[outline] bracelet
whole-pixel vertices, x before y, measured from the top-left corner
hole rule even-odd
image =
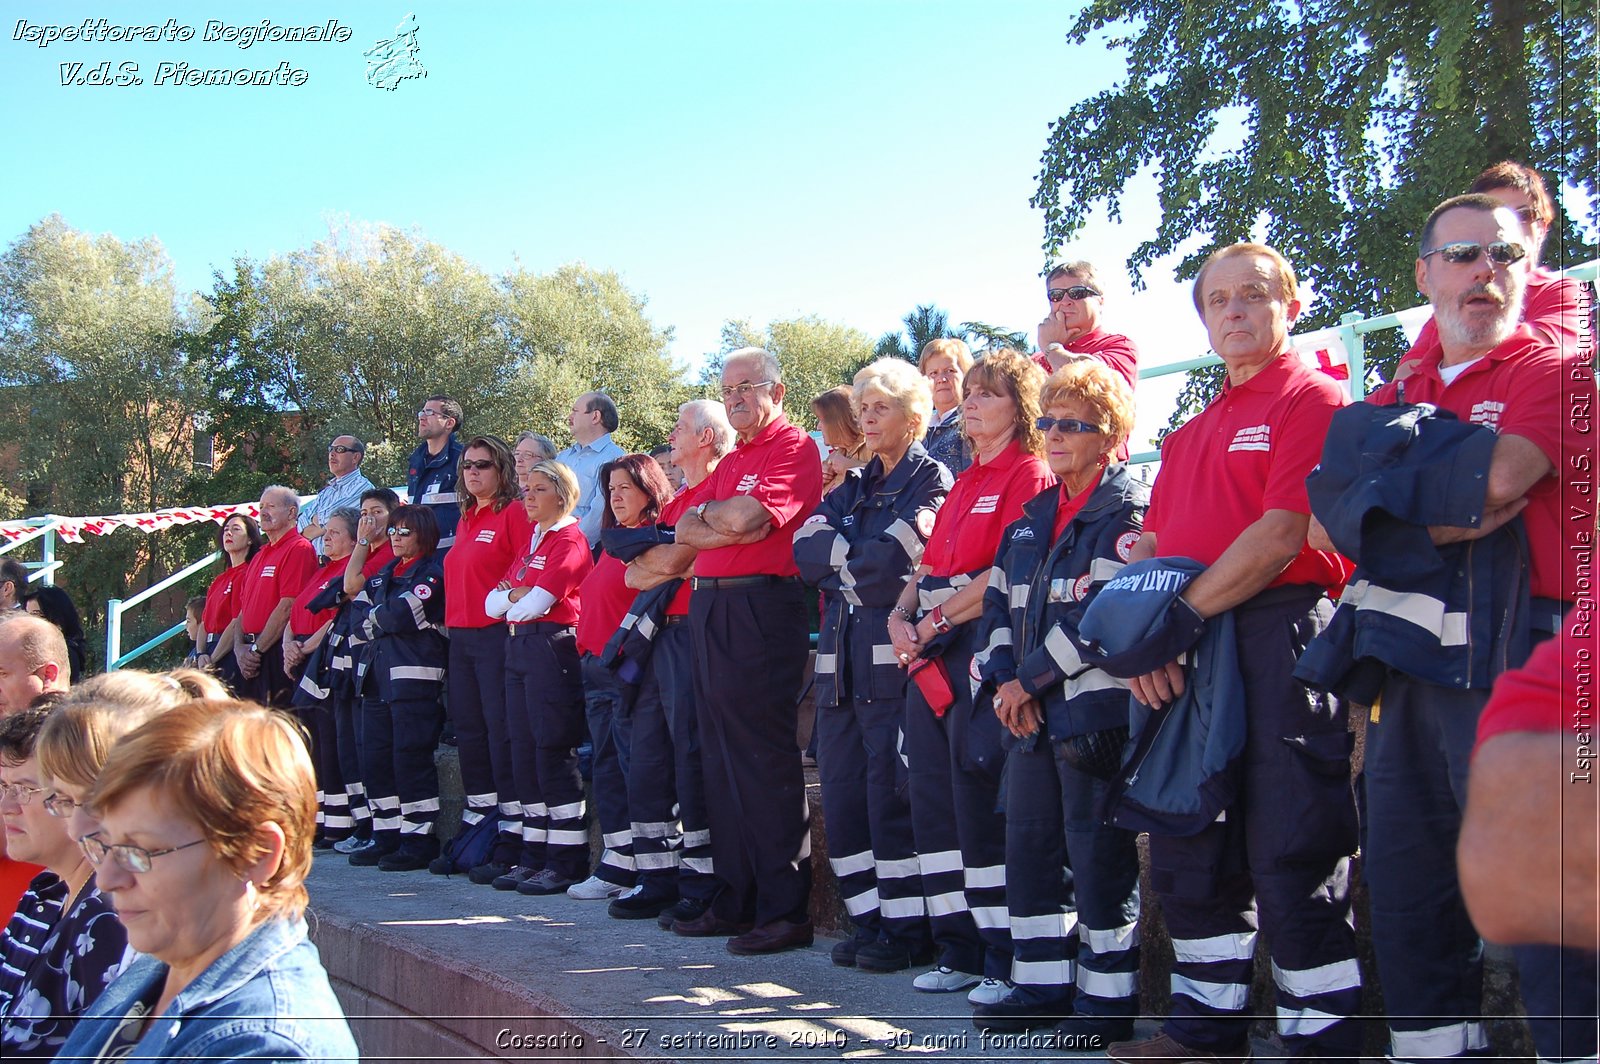
[[[946,633],[950,631],[952,627],[951,623],[945,618],[941,605],[935,607],[930,613],[930,621],[936,633]]]
[[[915,624],[915,619],[910,610],[903,606],[896,604],[890,611],[891,616],[897,616],[908,623]]]

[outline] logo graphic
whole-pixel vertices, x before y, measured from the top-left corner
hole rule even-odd
[[[265,565],[261,571],[260,577],[264,579],[272,579],[275,575],[275,565]]]
[[[935,522],[935,512],[929,509],[922,509],[917,512],[915,520],[917,531],[925,541],[931,535]]]
[[[751,473],[743,476],[738,483],[735,489],[737,493],[747,493],[753,490],[757,484],[759,479],[757,474]]]
[[[426,584],[418,584],[413,589],[413,595],[419,599],[425,600],[431,597],[432,591],[430,586]]]
[[[973,515],[995,513],[1000,498],[999,494],[980,496],[969,512]]]
[[[1012,537],[1012,541],[1031,540],[1035,538],[1035,534],[1032,528],[1028,526],[1023,526],[1013,531]]]
[[[1473,423],[1483,425],[1497,432],[1499,428],[1502,414],[1505,408],[1505,403],[1490,400],[1486,400],[1472,405],[1469,413],[1468,420]]]
[[[1270,451],[1270,425],[1266,424],[1243,427],[1238,429],[1228,451]]]
[[[483,529],[477,534],[475,542],[489,544],[493,542],[497,531],[493,529]]]
[[[534,569],[541,570],[545,569],[546,559],[544,555],[540,555],[533,558],[530,563],[530,567]]]
[[[1089,574],[1085,573],[1076,579],[1073,585],[1072,593],[1074,601],[1083,601],[1092,582]]]
[[[386,40],[380,40],[370,49],[362,53],[368,58],[366,80],[376,88],[394,91],[402,80],[427,77],[427,71],[415,57],[420,48],[417,42],[418,28],[414,13],[409,13],[396,27],[396,36]]]
[[[1120,536],[1116,542],[1115,547],[1116,554],[1121,560],[1126,561],[1130,559],[1132,549],[1140,538],[1140,533],[1130,531]]]

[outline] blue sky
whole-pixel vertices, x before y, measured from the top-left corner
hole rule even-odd
[[[0,91],[9,102],[13,164],[0,182],[0,232],[8,242],[52,211],[82,230],[160,239],[173,260],[180,289],[202,289],[236,254],[265,257],[311,244],[342,219],[411,227],[493,272],[519,265],[540,272],[574,260],[617,271],[675,336],[673,355],[688,366],[714,348],[724,319],[772,320],[811,312],[878,336],[918,302],[936,301],[956,321],[977,319],[1030,331],[1042,315],[1042,216],[1028,206],[1050,120],[1120,75],[1120,61],[1102,46],[1071,49],[1064,39],[1074,8],[1059,3],[880,0],[804,3],[626,2],[233,4],[129,3],[87,5],[4,0]],[[1110,277],[1108,321],[1139,339],[1151,364],[1205,353],[1205,339],[1183,292],[1159,269],[1136,298],[1119,274],[1130,248],[1153,228],[1153,189],[1138,188],[1121,227],[1099,222],[1064,253],[1095,260]],[[12,39],[18,22],[67,25],[98,17],[126,25],[174,20],[197,30],[189,43],[34,43]],[[284,60],[308,73],[302,87],[182,87],[153,85],[158,62],[271,69]],[[385,92],[367,84],[364,52],[414,11],[426,76]],[[249,49],[200,40],[208,18],[246,25],[265,17],[282,26],[339,22],[353,31],[348,43],[258,43]],[[59,63],[137,62],[141,86],[62,87]]]

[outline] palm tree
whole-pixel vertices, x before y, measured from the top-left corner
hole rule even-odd
[[[959,338],[959,334],[949,328],[947,313],[932,304],[919,305],[902,319],[905,326],[905,333],[886,333],[878,342],[875,349],[876,358],[893,357],[915,362],[923,346],[930,341],[943,338]]]
[[[1031,342],[1026,333],[1010,331],[1002,327],[978,321],[962,322],[959,328],[962,335],[972,347],[975,355],[1002,348],[1010,348],[1026,354],[1030,350]]]

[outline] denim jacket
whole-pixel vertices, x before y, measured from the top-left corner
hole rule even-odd
[[[357,1048],[303,920],[269,919],[209,966],[177,996],[165,1012],[150,1022],[131,1055],[133,1059],[222,1061],[266,1058],[283,1061],[353,1061],[359,1059]],[[115,981],[84,1014],[55,1060],[92,1064],[137,1002],[155,998],[168,966],[153,957],[143,956]]]

